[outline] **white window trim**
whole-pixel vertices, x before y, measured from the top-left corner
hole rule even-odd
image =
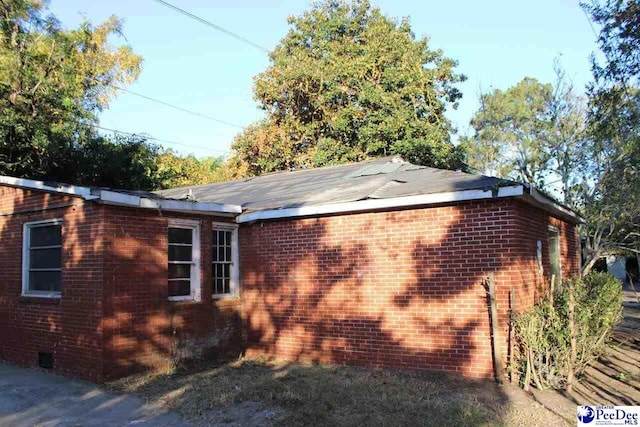
[[[209,284],[211,291],[212,299],[217,300],[217,299],[234,298],[239,296],[240,290],[239,256],[238,233],[239,226],[236,224],[221,222],[212,222],[212,232],[216,230],[232,231],[232,239],[231,243],[232,249],[232,265],[230,275],[230,293],[218,294],[213,292],[212,282]],[[211,258],[211,276],[213,281],[213,261]]]
[[[23,235],[22,258],[22,291],[21,296],[28,297],[49,298],[60,299],[63,291],[57,292],[37,291],[29,289],[29,276],[30,254],[30,232],[32,228],[54,225],[61,225],[63,221],[60,217],[55,219],[50,219],[37,221],[27,222],[23,224]],[[61,264],[60,272],[62,276],[63,265]]]
[[[178,296],[168,296],[169,301],[201,301],[201,225],[200,221],[184,219],[169,219],[168,228],[183,228],[193,230],[191,276],[190,291],[190,295]],[[167,257],[168,255],[168,245],[167,247]]]

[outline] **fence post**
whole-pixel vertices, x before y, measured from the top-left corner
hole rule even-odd
[[[490,310],[491,337],[493,362],[496,381],[500,384],[504,383],[503,353],[502,352],[499,340],[499,332],[498,321],[497,306],[495,282],[493,274],[490,274],[487,280],[487,294],[489,302]]]
[[[509,362],[509,378],[511,383],[515,382],[514,381],[513,363],[514,355],[514,332],[515,312],[514,291],[511,287],[509,294],[509,348],[508,352]]]
[[[574,280],[569,280],[569,320],[570,342],[570,358],[567,376],[567,384],[566,388],[567,392],[571,393],[574,380],[574,372],[577,355],[577,347],[575,331],[575,287]]]

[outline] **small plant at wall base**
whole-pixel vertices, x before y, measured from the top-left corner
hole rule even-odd
[[[545,298],[528,311],[519,315],[515,322],[515,330],[519,347],[511,368],[520,375],[522,385],[525,390],[529,389],[531,382],[538,389],[558,389],[567,387],[570,375],[578,376],[603,353],[613,329],[621,320],[623,295],[621,282],[612,275],[605,273],[593,273],[582,278],[567,279],[553,299]],[[575,358],[571,353],[570,301],[573,290],[573,298]]]

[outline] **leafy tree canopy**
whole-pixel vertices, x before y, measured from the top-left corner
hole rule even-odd
[[[588,235],[586,251],[589,261],[585,267],[590,268],[599,257],[618,252],[635,253],[640,261],[640,3],[635,0],[604,0],[582,5],[600,29],[598,41],[603,58],[593,55],[592,66],[594,81],[588,88],[590,98],[588,116],[590,143],[586,151],[591,154],[589,163],[593,185],[591,191],[585,193],[583,200]]]
[[[51,173],[68,168],[70,159],[76,158],[75,152],[85,144],[100,144],[91,126],[96,122],[96,114],[103,109],[114,95],[118,85],[130,83],[138,77],[142,60],[128,46],[112,47],[109,42],[110,37],[120,33],[121,21],[114,16],[98,26],[85,21],[78,29],[65,30],[53,15],[46,15],[46,2],[35,0],[2,0],[0,4],[0,31],[2,35],[0,42],[0,174],[41,178],[57,178]]]
[[[301,16],[288,19],[292,28],[270,55],[271,65],[255,78],[255,98],[266,112],[266,119],[249,127],[238,136],[233,145],[237,157],[231,162],[237,166],[240,174],[255,174],[282,169],[326,165],[398,153],[413,162],[439,167],[463,168],[462,157],[450,141],[451,124],[444,115],[446,107],[455,107],[462,94],[454,85],[465,78],[455,71],[456,62],[447,57],[439,50],[431,50],[427,38],[416,38],[407,19],[398,22],[385,16],[366,0],[343,1],[327,0],[315,4]]]
[[[471,124],[475,131],[474,139],[463,141],[470,153],[469,160],[476,169],[540,186],[543,179],[543,174],[549,161],[549,157],[544,145],[550,129],[550,107],[554,88],[549,84],[543,84],[532,78],[526,78],[514,86],[505,90],[496,90],[481,95],[480,100],[481,107],[472,119]]]

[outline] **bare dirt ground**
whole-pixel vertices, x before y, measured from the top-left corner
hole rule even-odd
[[[473,381],[457,377],[428,373],[414,373],[320,365],[310,365],[242,359],[238,361],[168,374],[149,374],[131,377],[113,383],[109,386],[120,391],[133,392],[144,397],[149,403],[178,413],[196,425],[254,426],[261,425],[439,425],[571,426],[576,424],[576,406],[605,404],[626,405],[640,405],[640,306],[632,292],[625,294],[624,321],[615,332],[611,348],[586,374],[572,395],[556,391],[534,391],[529,395],[515,385],[498,386],[493,381]]]

